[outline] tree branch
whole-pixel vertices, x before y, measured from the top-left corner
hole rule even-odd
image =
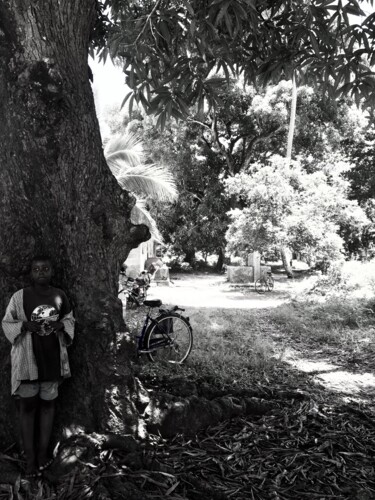
[[[210,131],[211,129],[211,125],[208,124],[195,119],[189,118],[188,116],[187,121],[189,122],[198,124],[204,127],[209,129]]]
[[[152,16],[160,4],[161,2],[161,0],[157,0],[157,1],[154,6],[147,18],[145,23],[141,31],[138,35],[134,43],[134,45],[137,45],[138,42],[144,33],[149,22]]]
[[[266,134],[259,136],[255,137],[251,140],[250,141],[248,146],[246,149],[246,161],[247,161],[253,148],[257,143],[268,139],[273,136],[284,128],[284,127],[285,126],[281,125],[280,126]]]

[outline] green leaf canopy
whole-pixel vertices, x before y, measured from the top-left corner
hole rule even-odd
[[[127,97],[130,109],[135,101],[149,112],[158,116],[158,124],[163,126],[168,117],[180,118],[187,115],[188,107],[195,103],[202,112],[205,104],[212,107],[217,99],[217,93],[230,78],[242,75],[246,83],[278,81],[282,78],[290,79],[294,70],[303,81],[312,80],[323,87],[333,96],[351,92],[357,101],[364,98],[367,104],[374,103],[375,73],[369,68],[375,63],[375,13],[365,15],[364,11],[373,7],[373,1],[342,0],[317,0],[313,2],[298,0],[285,1],[277,0],[135,0],[127,2],[118,0],[109,2],[113,20],[108,29],[108,44],[100,55],[105,58],[109,46],[110,55],[123,63],[127,83],[131,90]]]

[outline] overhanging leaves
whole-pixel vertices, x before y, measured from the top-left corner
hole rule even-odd
[[[149,112],[158,116],[158,122],[161,127],[169,117],[179,118],[186,116],[188,107],[196,103],[201,111],[205,102],[214,105],[220,87],[209,83],[213,76],[223,77],[228,81],[231,76],[242,74],[247,83],[256,83],[260,77],[263,84],[291,77],[294,70],[304,81],[311,80],[329,91],[331,95],[337,95],[348,90],[343,84],[351,83],[350,92],[370,105],[375,101],[375,83],[364,75],[363,65],[374,64],[374,42],[375,36],[374,13],[362,19],[364,12],[373,2],[350,0],[344,3],[327,0],[318,0],[314,2],[254,0],[163,0],[148,2],[137,1],[128,2],[110,2],[115,23],[110,31],[109,44],[111,57],[123,60],[127,75],[127,83],[132,93],[133,101],[141,105]],[[165,89],[165,95],[161,95],[158,89]]]

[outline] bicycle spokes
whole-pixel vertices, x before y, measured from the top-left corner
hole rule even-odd
[[[163,360],[174,363],[180,363],[185,360],[190,352],[192,345],[192,337],[191,328],[187,321],[178,316],[171,316],[160,319],[152,328],[145,340],[148,355],[151,360]]]

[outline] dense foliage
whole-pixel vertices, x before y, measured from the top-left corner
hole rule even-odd
[[[325,189],[328,184],[330,196],[336,199],[337,207],[343,204],[348,208],[333,220],[329,210],[326,218],[313,223],[307,234],[301,235],[302,228],[285,229],[289,235],[275,238],[260,238],[247,228],[243,234],[239,228],[240,220],[234,220],[241,213],[242,219],[249,210],[255,218],[255,205],[250,192],[248,199],[236,192],[235,185],[242,190],[250,183],[270,184],[269,189],[279,191],[285,181],[289,186],[290,179],[284,179],[282,162],[276,162],[280,170],[267,179],[267,170],[271,155],[285,155],[291,95],[291,84],[284,81],[263,90],[233,83],[227,92],[220,95],[220,101],[214,109],[200,117],[192,112],[187,122],[176,124],[170,122],[162,133],[154,124],[153,120],[144,116],[138,111],[138,120],[132,120],[125,117],[122,122],[112,114],[106,118],[114,131],[129,130],[142,136],[147,153],[154,163],[168,165],[174,174],[180,195],[172,208],[154,204],[152,209],[165,240],[175,254],[184,256],[192,265],[196,251],[222,256],[226,243],[225,235],[231,219],[232,223],[229,234],[238,233],[234,240],[231,235],[229,249],[234,252],[249,250],[256,245],[257,249],[265,251],[282,243],[288,245],[311,260],[315,251],[317,257],[337,257],[342,250],[347,254],[357,254],[360,249],[367,248],[368,226],[366,216],[356,204],[347,200],[352,191],[341,175],[349,175],[353,166],[343,157],[343,148],[349,141],[353,146],[364,138],[367,120],[347,98],[335,103],[307,85],[298,89],[298,108],[293,154],[298,158],[300,182],[310,184],[315,175],[315,186],[303,189]],[[312,210],[325,210],[323,199],[315,198],[292,201],[294,210],[299,211],[300,224],[308,225]],[[278,219],[277,224],[289,226],[288,212],[281,210],[270,215],[267,211],[252,222],[263,226],[265,218]],[[301,210],[301,204],[313,204],[309,209]],[[236,207],[229,221],[227,212]],[[224,183],[232,187],[225,192]],[[258,172],[254,178],[254,162]],[[265,230],[259,227],[257,232]]]
[[[367,63],[374,64],[374,13],[366,17],[360,6],[368,7],[371,2],[320,0],[313,2],[270,0],[172,0],[134,1],[109,0],[102,3],[104,7],[111,6],[111,22],[101,23],[102,29],[109,42],[102,50],[101,57],[106,58],[108,54],[123,61],[128,86],[132,89],[127,96],[131,109],[134,102],[142,105],[147,112],[158,115],[158,122],[163,128],[168,117],[182,118],[188,115],[190,106],[197,104],[198,112],[203,113],[205,101],[211,107],[217,104],[217,95],[231,76],[242,75],[247,83],[272,82],[298,74],[299,82],[312,80],[326,89],[332,98],[350,92],[358,102],[362,95],[370,102],[373,98],[374,80]]]
[[[332,164],[326,160],[315,173],[305,173],[298,161],[288,165],[284,158],[274,156],[265,164],[253,163],[248,170],[226,181],[227,190],[230,195],[235,195],[243,207],[231,211],[231,222],[227,235],[229,249],[233,252],[247,252],[255,250],[263,252],[271,249],[286,246],[297,252],[310,263],[322,258],[338,259],[344,250],[344,242],[339,233],[340,227],[345,227],[348,233],[354,238],[369,222],[357,202],[348,200],[348,184],[341,176],[337,158],[331,158]]]
[[[223,192],[221,178],[225,162],[217,155],[208,150],[203,154],[204,147],[201,142],[199,125],[189,124],[169,127],[162,133],[145,122],[144,140],[154,161],[168,164],[173,171],[180,195],[172,207],[164,207],[159,204],[154,205],[153,212],[157,218],[159,228],[164,237],[164,241],[176,255],[184,257],[190,264],[194,264],[195,253],[199,251],[204,255],[210,254],[223,255],[225,245],[224,240],[228,222],[226,213],[229,208],[229,203]]]
[[[340,153],[343,139],[357,142],[363,126],[350,116],[354,112],[345,96],[350,94],[356,102],[370,104],[373,97],[374,79],[370,67],[374,62],[374,14],[364,14],[373,2],[319,0],[315,3],[234,0],[230,1],[164,0],[123,2],[114,0],[102,3],[102,8],[111,7],[111,20],[101,18],[102,34],[106,42],[99,55],[104,59],[109,55],[123,65],[129,90],[124,100],[131,117],[135,107],[157,117],[156,128],[166,129],[162,138],[157,131],[144,133],[155,161],[166,161],[175,173],[181,194],[172,211],[155,208],[166,241],[191,261],[196,249],[206,253],[222,251],[227,223],[227,208],[235,206],[235,194],[223,197],[222,180],[241,174],[254,162],[265,162],[273,154],[285,154],[290,107],[290,84],[284,80],[275,87],[269,83],[296,76],[298,84],[298,106],[293,155],[301,163],[302,171],[311,174],[318,171],[327,155]],[[347,253],[357,252],[362,245],[363,223],[355,231],[352,219],[335,223],[334,234],[340,233]],[[167,122],[171,117],[177,120],[187,119],[179,128]],[[152,128],[142,117],[141,130]],[[314,81],[314,88],[302,84]],[[260,85],[268,84],[262,91]]]

